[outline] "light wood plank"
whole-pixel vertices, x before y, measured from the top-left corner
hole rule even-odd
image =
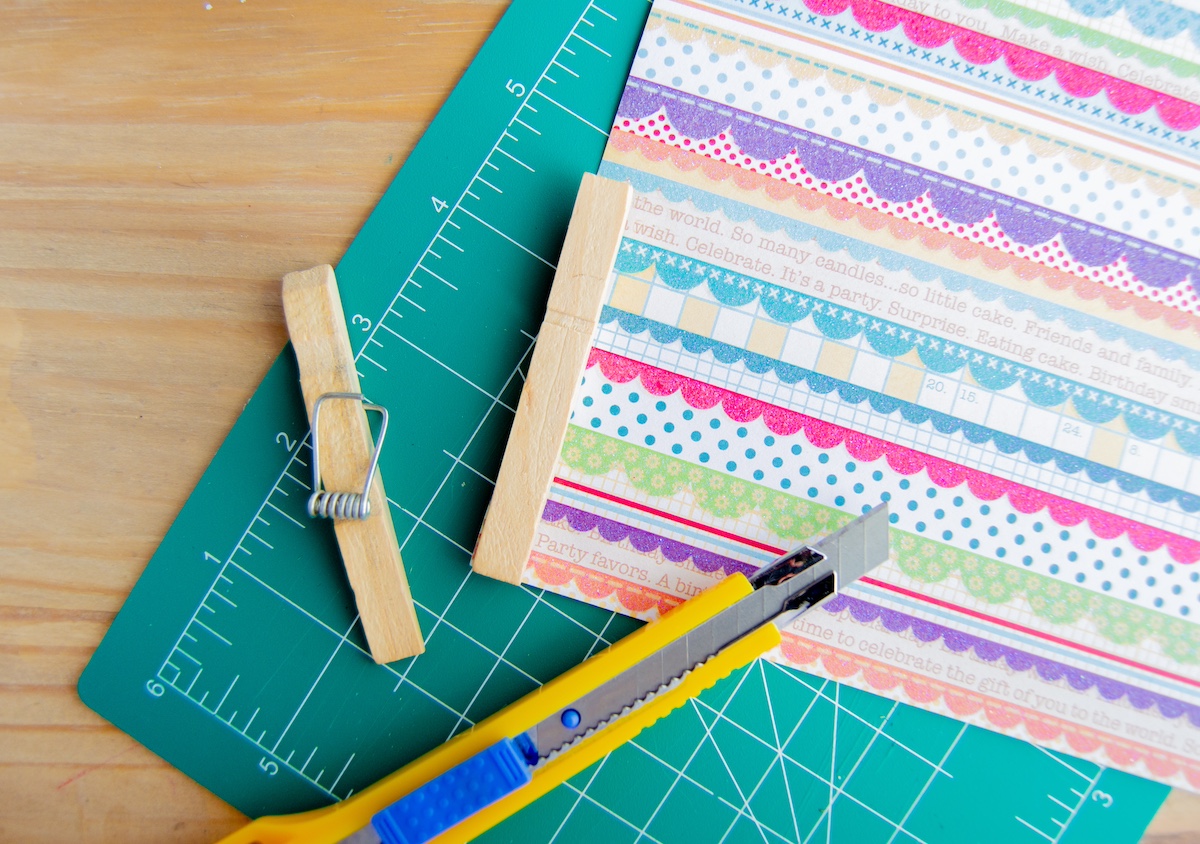
[[[629,185],[585,173],[581,183],[549,297],[547,312],[539,333],[494,492],[471,563],[476,572],[514,584],[519,583],[534,541],[540,516],[567,429],[572,398],[587,362],[633,194]]]
[[[205,0],[139,5],[106,0],[5,4],[0,29],[0,432],[0,504],[0,792],[0,841],[96,844],[205,844],[243,825],[245,817],[88,710],[74,691],[83,666],[201,474],[286,339],[278,281],[290,269],[338,260],[505,7],[505,0],[245,0]]]

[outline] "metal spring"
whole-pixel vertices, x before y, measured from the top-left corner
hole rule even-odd
[[[388,424],[388,414],[385,408],[367,402],[361,393],[331,392],[322,395],[315,401],[312,412],[311,432],[313,481],[307,509],[310,516],[343,520],[347,519],[366,520],[371,512],[370,494]],[[381,420],[379,435],[372,453],[361,492],[334,491],[322,489],[320,466],[321,462],[319,432],[320,409],[325,402],[332,399],[343,399],[361,403],[365,410],[380,412]]]
[[[365,520],[370,516],[371,506],[369,498],[359,493],[320,490],[310,495],[308,502],[308,513],[312,517]]]

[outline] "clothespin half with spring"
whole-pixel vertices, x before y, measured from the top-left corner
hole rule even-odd
[[[387,427],[387,410],[366,402],[362,395],[333,270],[328,264],[284,275],[282,289],[285,318],[299,366],[301,386],[312,433],[313,488],[308,505],[309,516],[332,518],[339,548],[373,658],[380,664],[422,653],[424,646],[377,463]],[[377,444],[372,438],[366,410],[380,412],[383,420]]]

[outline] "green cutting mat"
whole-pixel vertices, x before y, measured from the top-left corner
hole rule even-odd
[[[394,412],[382,465],[428,653],[381,668],[369,660],[329,524],[306,518],[310,454],[292,353],[283,351],[166,536],[80,680],[86,704],[248,815],[297,811],[347,797],[634,629],[630,620],[540,591],[471,576],[468,561],[499,462],[580,174],[595,169],[648,5],[644,0],[544,3],[516,0],[421,141],[337,269],[364,391]],[[1108,841],[1135,839],[1166,794],[1165,788],[774,666],[756,663],[491,833],[495,840],[666,841],[835,839],[849,841],[1086,840],[1101,826]]]
[[[1004,736],[759,660],[719,685],[487,835],[485,841],[637,842],[853,842],[1106,842],[1135,841],[1167,791],[1163,786],[1024,744]]]

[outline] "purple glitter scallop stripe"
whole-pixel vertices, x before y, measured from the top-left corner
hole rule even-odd
[[[584,533],[596,530],[607,542],[616,543],[627,539],[636,550],[643,553],[659,550],[665,558],[673,562],[682,562],[690,558],[695,566],[708,574],[722,569],[726,574],[741,573],[749,575],[757,570],[758,566],[720,555],[617,522],[592,513],[581,510],[553,501],[546,501],[542,517],[543,521],[553,523],[565,520],[574,532]]]
[[[1131,271],[1141,283],[1162,290],[1190,277],[1195,289],[1200,262],[1192,257],[1100,226],[856,147],[641,79],[629,77],[616,113],[623,118],[640,119],[664,109],[676,130],[691,138],[708,138],[727,130],[746,153],[768,161],[795,152],[808,172],[825,181],[842,181],[861,172],[872,190],[883,199],[894,203],[910,202],[926,193],[939,213],[956,224],[973,224],[993,213],[1001,229],[1011,240],[1033,247],[1059,236],[1072,257],[1089,267],[1105,267],[1124,255]]]
[[[856,621],[866,624],[879,621],[887,631],[899,633],[909,630],[919,642],[930,642],[941,639],[949,650],[958,654],[972,649],[976,656],[989,663],[1002,659],[1012,670],[1024,672],[1034,668],[1039,677],[1049,683],[1065,679],[1070,688],[1082,692],[1095,687],[1103,699],[1111,701],[1125,697],[1136,709],[1145,710],[1153,704],[1164,717],[1174,719],[1186,714],[1192,726],[1200,728],[1200,707],[1032,654],[893,610],[883,608],[844,594],[837,595],[822,605],[822,609],[834,615],[847,611]]]
[[[880,622],[887,631],[901,633],[910,630],[919,642],[931,642],[941,639],[952,652],[957,653],[973,650],[977,657],[989,663],[1002,659],[1011,669],[1021,672],[1035,669],[1039,677],[1049,683],[1064,679],[1073,690],[1086,691],[1094,687],[1105,700],[1125,698],[1137,709],[1144,710],[1154,704],[1163,716],[1173,719],[1185,714],[1193,727],[1200,727],[1200,707],[972,635],[851,597],[843,593],[836,595],[822,605],[822,609],[835,615],[848,611],[855,620],[862,623]],[[660,551],[666,559],[677,562],[690,559],[701,571],[752,574],[758,566],[717,554],[554,501],[547,501],[541,518],[550,524],[565,521],[571,530],[580,533],[596,531],[607,541],[614,543],[626,540],[640,552]]]

